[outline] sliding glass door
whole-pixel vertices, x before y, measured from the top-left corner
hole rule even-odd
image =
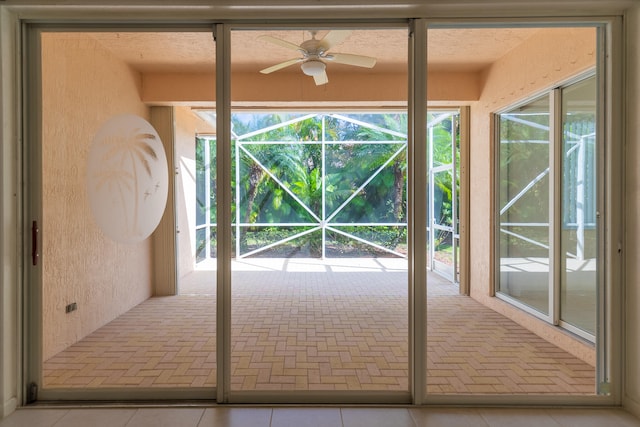
[[[457,96],[463,81],[473,87],[476,76],[482,76],[481,89],[470,109],[469,163],[455,161],[456,134],[463,121],[448,118],[445,111],[429,110],[425,141],[433,147],[429,151],[429,214],[431,267],[442,273],[448,249],[456,250],[447,233],[455,232],[459,199],[464,183],[469,185],[468,225],[462,220],[460,230],[469,227],[470,299],[433,274],[427,282],[425,379],[428,401],[447,402],[446,395],[496,396],[501,395],[556,395],[589,396],[601,393],[598,361],[603,342],[596,343],[597,296],[600,237],[597,228],[597,185],[601,180],[602,158],[598,157],[597,102],[598,60],[598,28],[591,26],[485,26],[457,28],[431,26],[427,32],[428,103]],[[477,54],[481,45],[492,45],[495,56],[492,60]],[[461,85],[446,84],[454,74]],[[457,173],[468,169],[469,182]],[[465,39],[467,43],[451,44],[453,40]]]
[[[534,313],[591,341],[595,341],[596,329],[598,274],[597,188],[598,176],[597,139],[596,77],[592,75],[563,86],[551,93],[499,114],[499,224],[500,276],[497,285],[498,294],[506,297]]]
[[[28,207],[34,242],[30,328],[34,327],[27,384],[35,399],[199,399],[230,403],[401,403],[458,402],[449,395],[592,395],[597,392],[595,366],[603,264],[601,227],[602,143],[594,54],[596,28],[433,28],[420,20],[421,31],[408,31],[404,23],[309,26],[221,24],[198,31],[38,31],[33,47],[41,106],[31,108],[39,139],[29,150],[29,185],[35,188]],[[534,46],[565,42],[571,47],[586,39],[583,58],[570,77],[554,75],[553,87],[529,89],[522,99],[502,86]],[[557,325],[577,336],[565,349],[543,339]],[[455,284],[473,253],[473,275],[463,293]],[[478,39],[496,48],[476,63],[471,51]],[[506,301],[550,323],[531,326]],[[446,47],[451,39],[470,46],[463,54]],[[545,58],[538,73],[551,72],[558,58]],[[473,251],[463,243],[472,234]]]
[[[560,263],[560,309],[559,318],[562,325],[571,330],[588,338],[595,337],[597,324],[598,266],[598,242],[602,241],[597,229],[598,211],[597,197],[598,169],[597,142],[597,86],[595,77],[590,77],[562,89],[562,148],[561,152],[562,166],[561,238]]]
[[[428,171],[429,176],[428,199],[428,246],[429,268],[452,282],[459,282],[459,247],[460,237],[458,229],[459,224],[460,182],[460,112],[456,110],[428,110],[427,119]]]
[[[550,142],[550,95],[544,96],[500,115],[500,193],[500,232],[499,236],[500,260],[500,278],[498,292],[512,297],[522,303],[546,315],[550,313],[549,281],[551,276],[550,265],[551,254],[549,243],[551,214],[549,210],[551,185],[549,177],[551,153]]]
[[[203,173],[195,170],[196,159],[204,153],[195,136],[212,128],[189,108],[175,102],[177,98],[188,95],[188,84],[194,75],[214,81],[215,45],[209,31],[156,31],[68,30],[33,31],[34,45],[40,48],[36,59],[42,103],[33,129],[40,129],[41,141],[31,152],[30,182],[40,189],[39,199],[31,202],[33,238],[38,244],[34,249],[33,268],[40,272],[33,324],[39,340],[28,354],[32,359],[30,385],[34,399],[111,399],[121,395],[133,398],[176,396],[201,399],[211,396],[216,386],[216,363],[215,280],[196,268],[196,262],[211,246],[203,248],[200,228],[192,226],[205,215],[204,205],[196,209],[196,200],[205,193],[215,196],[215,188],[195,189],[196,181],[200,184]],[[165,87],[182,85],[183,92],[167,94]],[[192,48],[190,58],[179,57],[185,44]],[[207,218],[215,223],[215,215]]]
[[[407,108],[356,108],[388,94],[379,93],[381,87],[407,88],[407,29],[306,27],[293,29],[240,29],[231,31],[231,129],[229,150],[231,198],[231,252],[231,287],[229,401],[357,402],[409,402],[408,274],[407,269]],[[252,104],[271,105],[269,111],[239,106]],[[393,94],[395,104],[406,105],[406,95]],[[274,108],[283,98],[292,101],[287,109]],[[385,40],[386,47],[376,46],[376,40]],[[256,47],[250,55],[247,46]],[[382,70],[394,71],[380,76]]]

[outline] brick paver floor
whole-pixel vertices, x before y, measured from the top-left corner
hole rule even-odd
[[[256,260],[234,263],[232,314],[232,357],[231,386],[235,390],[408,390],[407,294],[405,262],[397,260],[290,260]],[[215,271],[195,271],[181,282],[181,296],[151,298],[68,348],[44,363],[45,388],[156,387],[214,387],[216,375],[215,356]],[[458,295],[456,287],[430,274],[428,288],[428,393],[593,394],[595,369],[470,298]]]

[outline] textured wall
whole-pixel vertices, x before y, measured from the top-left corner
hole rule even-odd
[[[95,133],[106,120],[115,115],[127,113],[139,115],[147,119],[148,109],[140,102],[140,76],[89,39],[81,35],[51,33],[43,36],[42,44],[43,106],[43,217],[42,221],[43,303],[43,355],[45,360],[149,297],[151,293],[151,264],[149,239],[137,244],[126,245],[113,242],[102,233],[92,218],[85,190],[87,153]],[[66,315],[65,305],[77,302],[78,310]]]
[[[495,298],[490,298],[491,272],[492,212],[491,197],[492,185],[491,174],[492,156],[491,114],[510,105],[549,88],[595,65],[595,28],[555,29],[547,28],[542,30],[499,60],[486,72],[481,98],[471,109],[470,183],[471,207],[470,236],[471,245],[470,262],[471,296],[495,310],[504,314],[550,341],[590,363],[595,364],[595,353],[591,347],[575,340],[562,331]]]
[[[355,100],[373,102],[397,102],[406,103],[408,82],[406,73],[360,74],[332,74],[331,84],[324,86],[316,86],[310,78],[297,71],[271,74],[266,82],[254,73],[232,73],[232,93],[234,102],[282,102],[293,101],[301,103],[311,103],[316,101],[351,102]],[[143,77],[143,101],[153,103],[185,102],[211,105],[215,98],[215,73],[204,74],[145,73]],[[481,85],[479,72],[429,72],[429,101],[474,101],[479,99]],[[374,86],[376,90],[362,90]]]

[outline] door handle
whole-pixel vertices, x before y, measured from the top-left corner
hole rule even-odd
[[[35,267],[38,263],[39,254],[38,249],[38,235],[39,231],[37,221],[34,220],[32,224],[32,263]]]

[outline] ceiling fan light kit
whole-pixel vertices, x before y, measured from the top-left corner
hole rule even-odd
[[[319,60],[309,60],[302,63],[301,68],[304,74],[308,76],[317,76],[325,72],[326,67],[325,63]]]
[[[325,60],[346,65],[368,68],[372,68],[376,62],[376,58],[360,55],[337,53],[328,54],[328,51],[331,47],[341,42],[348,37],[351,32],[350,30],[334,30],[328,32],[321,40],[315,39],[316,31],[310,31],[312,38],[303,42],[299,45],[280,39],[266,35],[258,38],[288,49],[295,50],[301,53],[302,57],[294,58],[259,71],[264,74],[269,74],[297,63],[301,63],[301,70],[305,75],[313,77],[316,85],[322,85],[328,83]]]

